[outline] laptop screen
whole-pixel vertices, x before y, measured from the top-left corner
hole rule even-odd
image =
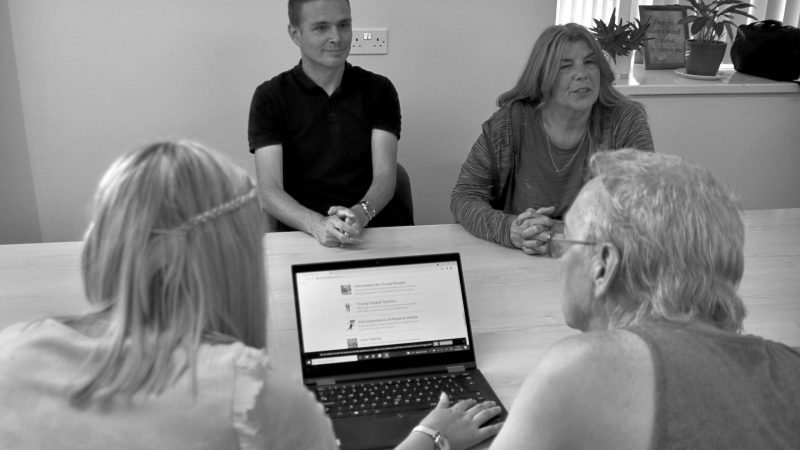
[[[474,363],[474,357],[459,254],[445,254],[308,264],[292,266],[303,372],[305,378],[348,376],[356,377],[371,372],[402,371],[407,368]]]

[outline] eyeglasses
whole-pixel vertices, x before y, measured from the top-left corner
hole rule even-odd
[[[595,245],[599,242],[589,241],[573,240],[564,238],[559,236],[552,236],[550,240],[549,239],[548,255],[556,259],[562,257],[567,250],[568,246],[573,244],[578,245]]]

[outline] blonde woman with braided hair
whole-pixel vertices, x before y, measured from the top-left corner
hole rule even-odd
[[[318,449],[337,448],[331,425],[321,406],[301,384],[274,367],[264,351],[266,323],[263,246],[265,220],[253,182],[244,171],[197,143],[178,141],[153,144],[119,158],[102,178],[94,199],[91,224],[86,234],[82,258],[82,271],[86,295],[94,310],[82,316],[55,318],[12,326],[0,332],[0,449],[126,449],[222,449],[235,448]],[[421,423],[450,434],[457,448],[464,448],[497,433],[499,424],[479,429],[480,423],[471,419],[480,411],[487,420],[498,413],[488,404],[449,409],[446,399]],[[404,448],[424,448],[431,444],[418,436],[409,436]]]

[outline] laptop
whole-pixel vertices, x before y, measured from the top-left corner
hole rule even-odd
[[[452,399],[493,400],[502,406],[499,399],[477,367],[459,253],[447,253],[292,265],[292,272],[303,379],[306,386],[315,393],[331,419],[342,449],[392,448],[403,440],[436,403],[441,392],[448,392]],[[507,411],[504,406],[499,421],[505,418]]]

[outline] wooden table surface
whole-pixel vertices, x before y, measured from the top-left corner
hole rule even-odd
[[[558,262],[549,258],[535,257],[475,238],[456,224],[368,229],[361,245],[351,248],[325,248],[301,232],[267,234],[264,240],[267,258],[268,314],[268,350],[273,360],[299,378],[298,346],[290,271],[291,264],[335,260],[457,251],[461,253],[478,363],[506,406],[510,406],[523,379],[556,340],[577,332],[564,325],[559,301]],[[800,346],[800,209],[746,211],[742,213],[746,227],[745,272],[739,291],[748,309],[745,331],[794,346]],[[82,242],[0,245],[0,328],[19,321],[28,321],[47,316],[79,313],[86,310],[79,267]]]

